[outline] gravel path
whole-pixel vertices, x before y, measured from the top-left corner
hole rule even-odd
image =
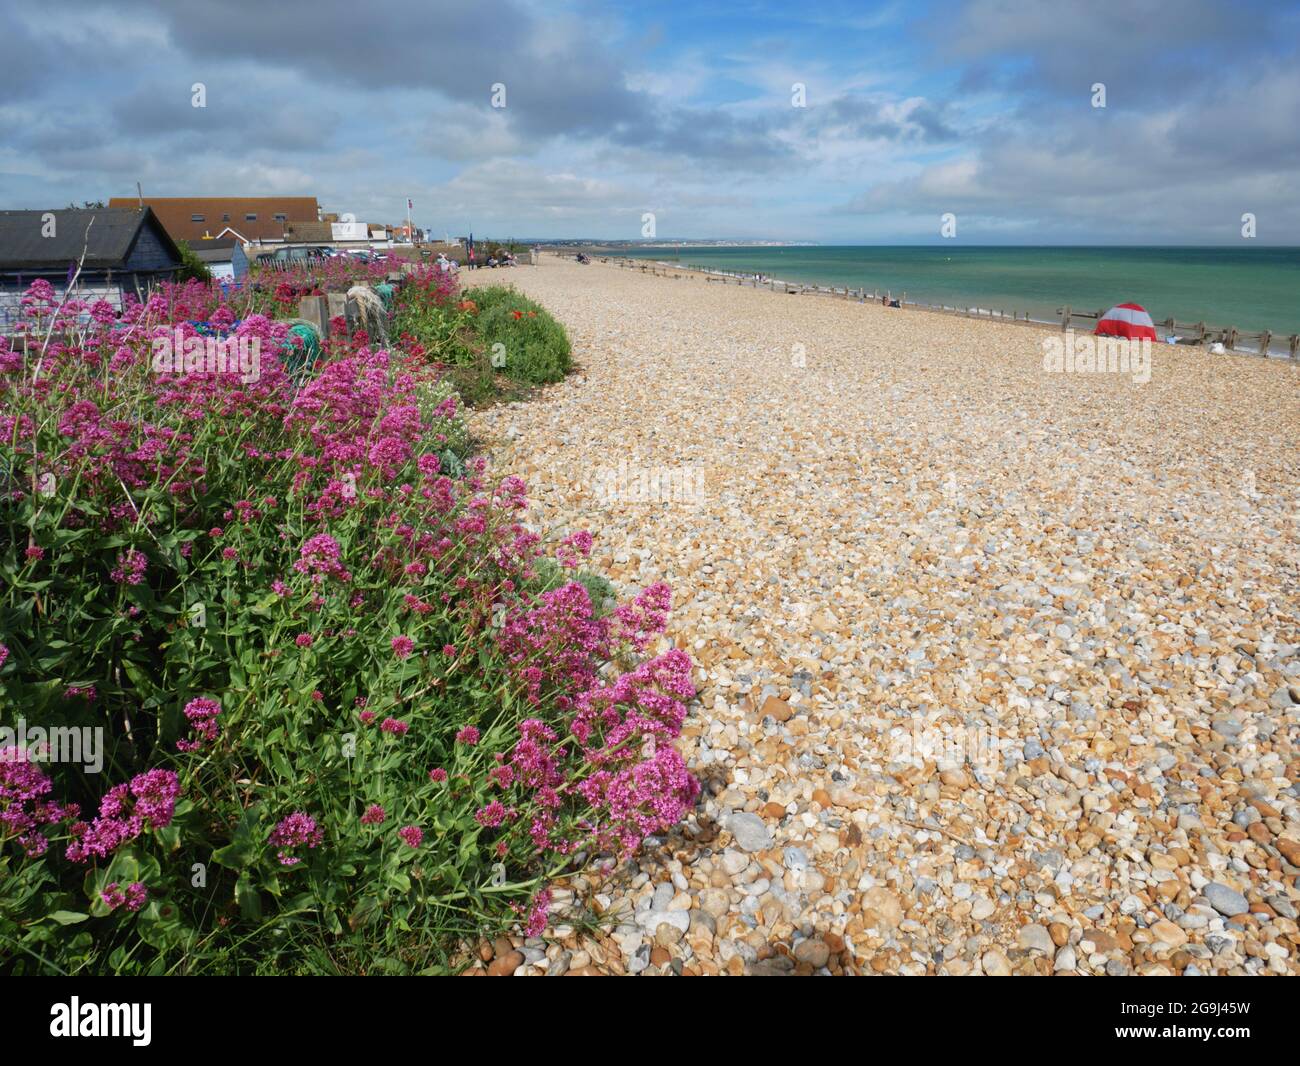
[[[582,370],[535,401],[481,412],[472,420],[502,468],[525,477],[548,529],[589,528],[598,536],[593,567],[627,591],[666,578],[676,590],[671,635],[696,658],[699,695],[682,747],[705,789],[696,818],[610,883],[574,887],[616,920],[611,935],[516,943],[520,971],[686,973],[1300,973],[1300,474],[1300,372],[1294,364],[1157,346],[1149,384],[1122,375],[1045,373],[1040,329],[572,264],[546,256],[541,266],[473,280],[510,281],[551,310],[569,329]]]

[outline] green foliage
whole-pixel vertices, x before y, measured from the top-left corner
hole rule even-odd
[[[489,353],[494,353],[508,378],[530,385],[548,384],[561,380],[572,369],[571,346],[565,330],[543,307],[510,288],[499,286],[469,289],[465,295],[479,306],[475,327],[478,338]]]
[[[448,375],[467,402],[478,405],[510,391],[510,385],[533,386],[560,381],[572,367],[570,342],[562,326],[538,304],[504,285],[469,289],[458,297],[448,291],[446,279],[432,271],[407,282],[397,294],[394,333],[412,339],[426,360],[448,366]]]
[[[176,276],[178,282],[194,280],[209,282],[214,278],[208,266],[197,255],[186,241],[179,239],[176,243],[181,255],[181,267]]]

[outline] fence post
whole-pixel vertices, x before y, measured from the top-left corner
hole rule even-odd
[[[1260,334],[1259,354],[1267,357],[1269,353],[1269,345],[1272,335],[1270,331],[1266,330]]]
[[[1204,321],[1201,321],[1196,324],[1195,328],[1197,329],[1198,339],[1198,343],[1204,344],[1206,336],[1206,325]]]
[[[1289,352],[1290,358],[1295,359],[1300,353],[1300,334],[1292,334],[1289,339]]]
[[[1069,305],[1066,305],[1063,310],[1061,326],[1062,331],[1066,331],[1069,327],[1071,316],[1071,309]]]

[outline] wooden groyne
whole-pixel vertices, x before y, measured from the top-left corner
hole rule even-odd
[[[1207,325],[1204,321],[1193,323],[1178,323],[1172,315],[1163,320],[1154,322],[1161,331],[1161,337],[1176,336],[1179,343],[1202,345],[1221,343],[1227,350],[1252,351],[1262,356],[1269,356],[1273,342],[1283,340],[1281,336],[1268,331],[1244,331],[1231,326],[1223,327]],[[1068,305],[1056,311],[1061,315],[1061,327],[1063,331],[1072,327],[1076,318],[1085,324],[1099,320],[1107,313],[1105,308],[1094,311],[1076,311]],[[1288,357],[1294,359],[1300,357],[1300,334],[1293,334],[1285,338]]]

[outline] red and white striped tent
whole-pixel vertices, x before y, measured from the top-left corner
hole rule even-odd
[[[1111,308],[1099,321],[1095,330],[1095,335],[1116,336],[1137,339],[1159,340],[1150,314],[1141,305],[1134,303],[1122,303]]]

